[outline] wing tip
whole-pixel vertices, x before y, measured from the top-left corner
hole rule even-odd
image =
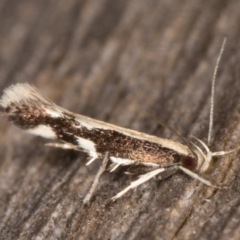
[[[24,102],[32,98],[34,98],[34,95],[36,95],[36,90],[34,87],[27,83],[19,83],[12,85],[5,89],[2,96],[0,100],[0,105],[1,109],[5,109],[11,105],[13,103],[17,104],[21,102]]]

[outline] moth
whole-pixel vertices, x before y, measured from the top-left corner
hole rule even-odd
[[[111,199],[114,201],[119,198],[131,189],[135,188],[152,178],[158,175],[160,179],[170,175],[179,170],[209,186],[214,187],[216,186],[199,175],[207,170],[213,157],[227,154],[236,150],[216,152],[212,152],[205,143],[198,139],[194,139],[199,143],[197,144],[192,141],[182,143],[157,137],[111,124],[74,113],[58,106],[46,98],[33,86],[27,83],[19,83],[6,88],[0,100],[0,111],[12,122],[17,126],[29,133],[51,139],[59,140],[59,142],[47,144],[51,146],[67,149],[72,149],[82,151],[88,154],[90,158],[87,165],[98,159],[104,160],[91,189],[84,201],[89,201],[92,195],[100,176],[105,169],[108,160],[111,161],[110,169],[111,173],[121,166],[140,165],[151,167],[151,170],[141,175],[127,187]],[[219,61],[224,48],[225,41],[224,40],[215,70],[212,85],[212,103],[213,97],[216,74]],[[210,141],[212,119],[213,113],[213,102],[210,116],[209,141]]]

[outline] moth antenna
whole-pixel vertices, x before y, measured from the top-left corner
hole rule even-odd
[[[189,150],[195,158],[197,158],[197,154],[194,151],[191,145],[190,146],[190,142],[189,142],[185,139],[179,134],[169,126],[165,124],[157,118],[153,112],[149,110],[148,111],[157,122],[160,125],[167,129],[173,133],[181,140],[182,140],[183,143],[185,143]]]
[[[211,141],[212,129],[213,124],[214,106],[214,98],[215,88],[215,84],[217,73],[219,67],[219,63],[223,54],[227,37],[225,37],[222,44],[218,58],[216,64],[213,75],[211,90],[211,99],[210,108],[209,123],[209,127],[208,136],[207,145],[209,146]]]

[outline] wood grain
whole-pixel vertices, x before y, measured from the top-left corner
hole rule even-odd
[[[118,0],[61,0],[55,1],[39,0],[0,0],[0,87],[1,91],[6,87],[17,82],[28,82],[37,86],[43,94],[61,106],[78,113],[126,127],[179,141],[177,137],[162,128],[158,129],[156,123],[145,111],[151,109],[163,121],[187,138],[193,135],[205,141],[207,137],[211,81],[214,68],[223,38],[226,34],[228,39],[218,74],[215,101],[214,125],[211,150],[231,149],[240,146],[240,79],[239,53],[240,41],[240,2],[231,0],[184,0],[180,1],[166,0]],[[28,135],[13,126],[1,117],[0,126],[0,239],[163,239],[239,239],[240,229],[240,165],[239,152],[217,159],[212,168],[204,177],[218,184],[223,183],[227,185],[227,189],[213,189],[205,186],[180,172],[163,181],[152,180],[130,192],[113,204],[109,204],[109,199],[130,183],[135,177],[124,176],[124,169],[114,173],[105,172],[89,207],[83,207],[82,201],[89,189],[100,164],[100,160],[90,166],[85,166],[87,158],[86,154],[43,147],[47,140]]]

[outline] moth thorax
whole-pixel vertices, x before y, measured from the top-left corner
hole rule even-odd
[[[189,156],[183,156],[181,159],[182,166],[185,168],[186,168],[190,170],[194,170],[197,166],[197,159],[193,157]]]

